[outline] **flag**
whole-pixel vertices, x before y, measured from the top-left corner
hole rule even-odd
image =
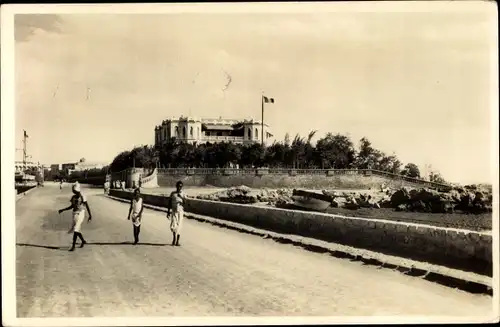
[[[274,98],[269,98],[265,96],[263,96],[264,102],[265,103],[274,103]]]
[[[25,130],[24,131],[24,137],[28,138],[28,136]]]

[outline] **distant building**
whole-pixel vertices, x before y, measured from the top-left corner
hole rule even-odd
[[[61,170],[64,171],[74,170],[77,164],[78,163],[66,163],[61,165]]]
[[[74,168],[74,171],[82,171],[96,169],[101,169],[105,167],[107,165],[100,163],[95,163],[79,162],[78,164],[77,162]]]
[[[230,142],[240,144],[249,144],[262,142],[262,127],[261,122],[254,120],[214,119],[201,119],[182,117],[178,119],[172,119],[164,120],[161,125],[155,126],[155,146],[161,146],[173,139],[189,143],[211,143]],[[273,136],[268,125],[264,124],[264,144],[268,144]]]
[[[86,170],[100,169],[104,168],[107,164],[99,163],[78,162],[74,162],[76,163],[66,163],[61,165],[61,171],[63,171],[68,175],[69,175],[73,172],[88,171]]]
[[[29,162],[24,163],[23,161],[15,161],[15,172],[18,173],[24,172],[25,170],[30,169],[38,168],[39,167],[39,163]]]
[[[57,174],[61,169],[61,165],[59,164],[54,164],[50,165],[50,170],[52,174]]]

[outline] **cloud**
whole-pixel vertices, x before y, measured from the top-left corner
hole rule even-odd
[[[61,32],[60,26],[62,22],[62,18],[60,16],[52,14],[16,14],[14,17],[15,39],[16,42],[23,42],[27,41],[32,37],[40,30],[48,32],[59,33]]]
[[[31,18],[15,25],[30,31],[16,46],[16,92],[18,125],[40,135],[31,148],[44,148],[43,157],[56,163],[62,155],[54,149],[64,148],[64,142],[87,137],[89,128],[95,129],[95,137],[107,141],[100,154],[95,153],[91,142],[82,142],[80,149],[65,155],[98,160],[111,159],[116,152],[137,143],[152,142],[154,125],[166,117],[190,114],[194,116],[224,116],[236,118],[260,118],[260,95],[263,90],[278,101],[266,109],[266,119],[273,127],[276,137],[280,138],[287,132],[305,135],[311,129],[319,129],[321,134],[329,131],[351,133],[355,141],[365,135],[384,151],[396,151],[404,161],[416,161],[421,154],[412,150],[422,146],[433,158],[433,165],[447,169],[464,160],[458,152],[439,155],[460,144],[466,154],[477,146],[454,135],[468,126],[467,134],[479,138],[476,142],[487,144],[489,66],[487,62],[489,41],[486,16],[474,14],[373,13],[321,14],[262,14],[98,15],[67,15],[36,25]],[[227,82],[226,71],[233,79],[228,90],[222,91]],[[87,84],[91,89],[91,99],[85,98]],[[477,150],[478,156],[487,151]]]

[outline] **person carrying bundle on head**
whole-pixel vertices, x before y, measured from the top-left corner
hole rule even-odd
[[[74,251],[77,239],[80,238],[81,242],[81,248],[87,243],[83,237],[81,231],[81,227],[85,219],[85,208],[89,213],[88,222],[91,222],[92,216],[87,200],[85,196],[81,191],[80,184],[77,182],[73,185],[72,190],[74,194],[70,201],[71,205],[67,207],[58,211],[60,214],[65,211],[73,209],[73,219],[72,226],[68,233],[73,233],[73,241],[72,246],[69,251]]]

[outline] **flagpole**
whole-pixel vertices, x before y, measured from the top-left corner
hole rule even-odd
[[[264,97],[265,96],[261,95],[261,104],[262,108],[261,117],[261,143],[263,147],[264,145]]]

